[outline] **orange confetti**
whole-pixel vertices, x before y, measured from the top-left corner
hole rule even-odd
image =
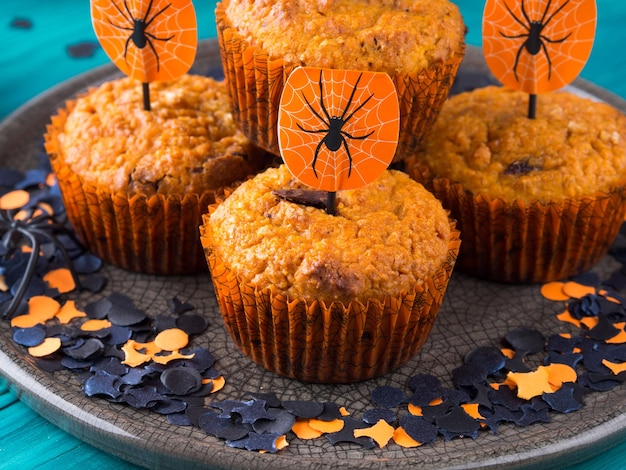
[[[547,368],[543,366],[539,366],[535,371],[525,373],[517,372],[508,372],[507,377],[517,385],[517,397],[524,399],[529,400],[536,396],[540,396],[544,393],[551,393],[555,391],[549,381],[549,373]]]
[[[213,379],[209,379],[211,380],[212,386],[211,393],[214,393],[220,390],[224,387],[226,382],[223,376],[219,376],[219,377]]]
[[[548,381],[555,391],[561,388],[562,384],[568,382],[576,382],[577,378],[577,374],[575,370],[571,367],[565,364],[554,363],[544,367],[548,370]]]
[[[74,279],[71,272],[68,268],[61,268],[52,270],[45,274],[43,278],[48,284],[51,288],[55,288],[61,293],[67,293],[73,291],[76,287]]]
[[[69,323],[72,319],[77,318],[86,317],[86,313],[77,309],[76,305],[74,300],[67,300],[63,306],[58,311],[55,316],[59,321],[60,323],[65,324]]]
[[[38,324],[45,324],[46,321],[52,319],[59,310],[61,305],[54,299],[50,297],[41,295],[43,296],[33,296],[28,301],[28,313],[23,315],[18,316],[11,319],[11,326],[23,328],[26,328],[34,326]]]
[[[277,449],[277,450],[281,450],[287,447],[289,444],[287,440],[285,435],[282,435],[278,437],[278,438],[274,443]]]
[[[573,317],[570,312],[566,309],[561,313],[556,316],[558,320],[572,324],[579,328],[581,327],[581,321]]]
[[[602,364],[609,368],[615,376],[621,373],[626,371],[626,362],[622,363],[615,363],[611,362],[606,359],[602,359]]]
[[[626,332],[624,328],[626,324],[625,322],[618,322],[620,323],[615,323],[614,326],[620,330],[619,333],[605,341],[606,343],[613,344],[621,344],[626,343]]]
[[[600,318],[596,317],[583,317],[580,321],[581,323],[589,329],[593,329],[598,323]]]
[[[337,419],[330,421],[325,421],[317,419],[311,418],[309,421],[309,426],[314,429],[323,433],[328,433],[337,432],[343,429],[345,423],[341,420]]]
[[[11,210],[18,209],[26,205],[30,201],[30,196],[28,192],[20,189],[21,190],[14,190],[7,193],[0,197],[0,210]]]
[[[596,287],[584,285],[573,281],[570,281],[565,283],[563,287],[563,291],[572,298],[579,299],[587,295],[596,294]]]
[[[90,319],[81,324],[80,329],[83,331],[98,331],[107,328],[111,327],[112,325],[110,321],[105,319]]]
[[[565,301],[569,299],[569,297],[563,290],[565,283],[556,281],[554,282],[549,282],[542,285],[540,291],[543,297],[549,300],[556,301]]]
[[[408,406],[408,410],[410,414],[417,416],[423,416],[423,411],[422,407],[409,403]]]
[[[154,342],[156,346],[165,351],[172,351],[181,349],[187,346],[189,339],[186,332],[178,328],[171,328],[162,331],[156,335]]]
[[[463,403],[465,404],[461,404],[461,406],[468,415],[475,419],[485,419],[485,417],[480,414],[479,409],[479,404],[477,403]]]
[[[421,446],[422,444],[410,437],[402,427],[396,428],[392,437],[395,443],[400,446],[406,448],[412,448]]]
[[[141,353],[136,349],[137,343],[133,340],[128,340],[122,347],[121,349],[124,353],[124,360],[120,363],[128,365],[131,367],[136,367],[140,365],[150,361],[151,357],[150,355]]]
[[[513,349],[507,348],[501,348],[501,351],[504,356],[510,359],[513,359],[515,355],[515,351]]]
[[[349,416],[350,414],[350,413],[344,406],[340,407],[339,411],[342,417],[343,416]]]
[[[375,425],[368,428],[355,429],[353,433],[356,438],[365,436],[370,437],[378,444],[380,448],[386,446],[389,441],[393,437],[395,429],[384,420],[380,419]]]
[[[59,350],[61,346],[61,342],[60,338],[54,337],[47,337],[42,343],[36,346],[30,347],[28,349],[29,354],[34,357],[44,357],[49,355]]]
[[[303,440],[314,439],[319,437],[324,434],[320,431],[316,430],[311,427],[308,419],[302,418],[298,418],[294,424],[291,429],[298,438]]]
[[[316,189],[333,192],[338,190],[359,188],[373,182],[390,164],[395,154],[399,132],[399,104],[395,86],[388,74],[374,72],[298,67],[289,75],[282,93],[278,118],[278,139],[281,155],[286,165],[294,176],[303,183]]]

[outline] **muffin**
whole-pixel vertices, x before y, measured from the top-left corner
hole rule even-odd
[[[201,76],[185,75],[175,81],[151,83],[151,111],[144,111],[141,84],[129,78],[108,81],[69,102],[53,117],[46,134],[46,148],[61,191],[69,219],[80,241],[104,260],[125,269],[152,274],[183,274],[206,271],[206,262],[199,241],[198,227],[202,216],[219,193],[262,169],[265,152],[253,145],[237,128],[231,114],[229,97],[224,82]]]
[[[498,87],[486,87],[454,96],[445,105],[432,131],[424,140],[423,145],[407,162],[407,172],[434,192],[457,221],[463,237],[463,245],[459,257],[459,269],[483,278],[514,283],[544,282],[572,276],[589,269],[606,254],[622,223],[626,209],[624,189],[626,178],[626,117],[608,105],[565,92],[539,94],[535,120],[527,117],[528,97],[526,93]]]
[[[277,190],[304,189],[284,166],[269,169],[242,184],[222,204],[214,205],[203,219],[201,237],[225,325],[238,347],[255,362],[276,373],[307,382],[335,383],[359,381],[382,375],[406,362],[422,347],[436,319],[458,252],[459,234],[438,200],[422,186],[400,171],[387,170],[374,182],[365,187],[337,192],[337,216],[329,215],[325,210],[286,200],[276,195]]]
[[[401,128],[397,153],[398,158],[418,143],[431,126],[447,96],[465,52],[464,36],[466,29],[458,7],[448,0],[398,0],[394,2],[338,0],[307,2],[299,0],[223,0],[216,7],[217,29],[223,64],[233,102],[233,111],[240,126],[251,140],[272,153],[278,154],[277,119],[281,93],[286,79],[294,68],[300,66],[383,72],[391,76],[399,95]]]

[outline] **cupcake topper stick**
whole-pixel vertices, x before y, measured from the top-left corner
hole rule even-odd
[[[124,74],[141,81],[142,85],[144,109],[150,110],[150,94],[149,83],[158,80],[172,80],[186,73],[194,62],[197,46],[197,28],[195,11],[191,0],[91,0],[91,11],[93,27],[100,43],[109,57]]]
[[[359,188],[375,180],[390,164],[395,154],[399,132],[399,106],[396,89],[390,77],[382,73],[299,67],[294,70],[287,79],[281,98],[278,119],[278,137],[281,156],[292,174],[301,182],[315,189],[327,192],[326,211],[333,215],[336,210],[336,190]]]
[[[486,0],[483,18],[483,49],[486,61],[495,77],[506,86],[529,93],[528,118],[534,118],[536,113],[537,94],[557,90],[569,84],[578,76],[590,55],[594,40],[597,14],[595,0]]]

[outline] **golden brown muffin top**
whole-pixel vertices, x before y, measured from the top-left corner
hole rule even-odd
[[[329,303],[335,300],[346,302],[356,299],[383,298],[387,293],[392,296],[411,289],[433,274],[446,259],[450,237],[449,220],[439,201],[420,185],[401,172],[388,170],[374,182],[360,189],[337,192],[337,216],[328,215],[325,210],[286,201],[273,194],[274,190],[302,187],[284,166],[269,169],[243,184],[219,206],[206,222],[204,229],[212,233],[217,255],[246,282],[256,283],[261,288],[269,287],[292,298],[317,299]]]
[[[154,82],[150,84],[151,111],[143,110],[142,84],[128,77],[106,82],[77,99],[67,118],[63,131],[58,136],[60,153],[67,164],[87,181],[101,188],[147,195],[197,193],[225,186],[242,179],[260,167],[262,155],[238,129],[232,117],[229,96],[224,83],[203,76],[185,75],[176,80],[168,82]]]
[[[528,119],[528,94],[501,87],[486,87],[454,96],[446,102],[437,121],[415,158],[427,165],[435,176],[445,177],[462,184],[464,188],[476,194],[489,194],[492,198],[504,197],[510,200],[519,199],[528,202],[534,200],[544,201],[593,194],[597,191],[607,192],[611,187],[622,185],[626,180],[626,116],[608,105],[565,92],[558,92],[538,95],[536,119]]]
[[[464,47],[465,26],[458,7],[448,0],[319,0],[315,1],[293,0],[225,0],[226,15],[242,36],[253,45],[267,51],[271,58],[283,58],[289,64],[344,69],[382,71],[394,75],[419,71],[433,63],[444,62]]]

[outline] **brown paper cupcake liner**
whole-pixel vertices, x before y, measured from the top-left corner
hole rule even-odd
[[[385,374],[407,362],[421,349],[429,334],[438,314],[457,256],[460,243],[459,232],[453,228],[447,259],[436,273],[413,290],[394,297],[388,295],[382,300],[355,301],[348,304],[335,302],[328,306],[322,302],[291,299],[268,288],[260,289],[255,284],[243,282],[215,252],[211,233],[201,226],[201,237],[219,305],[227,329],[239,349],[257,364],[280,375],[307,382],[326,383],[346,383],[365,380]]]
[[[65,163],[57,148],[57,135],[63,127],[67,114],[74,107],[74,101],[68,101],[65,108],[53,117],[46,134],[46,147],[63,199],[68,218],[79,240],[91,251],[105,261],[128,270],[151,274],[177,275],[207,272],[207,264],[199,239],[198,228],[209,205],[216,202],[216,195],[222,194],[230,188],[180,196],[154,195],[150,197],[138,195],[130,196],[124,192],[113,193],[105,188],[100,188],[86,182]]]
[[[224,73],[233,104],[233,113],[240,127],[249,139],[269,152],[279,155],[278,134],[277,127],[280,98],[287,77],[297,65],[287,64],[281,59],[270,59],[266,52],[249,44],[237,31],[226,16],[223,4],[219,3],[216,9],[216,24]],[[418,73],[398,75],[391,77],[397,89],[400,107],[400,132],[396,160],[401,158],[417,145],[433,125],[448,94],[465,53],[464,43],[454,56],[447,61],[433,64]]]
[[[620,228],[626,213],[626,188],[618,187],[608,192],[544,203],[539,201],[527,203],[517,200],[513,201],[474,194],[448,179],[433,177],[427,168],[414,162],[407,167],[410,174],[434,193],[457,221],[457,226],[462,233],[463,243],[459,254],[458,269],[469,274],[490,280],[512,283],[540,283],[562,279],[579,274],[589,269],[607,254]]]

